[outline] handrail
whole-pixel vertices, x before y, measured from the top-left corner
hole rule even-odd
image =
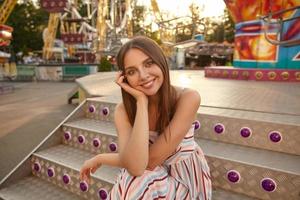
[[[291,8],[282,10],[275,12],[269,12],[269,14],[261,17],[259,18],[262,20],[263,24],[264,35],[267,41],[272,44],[274,45],[291,46],[300,44],[300,39],[296,39],[283,41],[279,39],[280,40],[275,40],[268,37],[267,33],[269,30],[269,26],[272,24],[279,24],[279,28],[277,32],[276,31],[276,35],[280,34],[281,37],[283,30],[283,23],[287,21],[289,21],[300,18],[300,16],[297,16],[286,19],[282,19],[281,17],[277,20],[275,20],[271,21],[273,16],[276,15],[281,15],[287,12],[289,12],[295,10],[300,9],[300,6],[296,6]]]
[[[84,100],[81,104],[72,111],[59,125],[44,138],[30,153],[25,156],[23,160],[18,163],[5,177],[0,181],[0,187],[23,163],[37,150],[55,133],[66,121],[72,117],[74,113],[75,113],[85,104],[87,100]]]

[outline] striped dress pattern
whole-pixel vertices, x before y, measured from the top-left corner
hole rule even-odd
[[[211,182],[210,171],[203,153],[201,149],[195,141],[194,138],[194,124],[189,130],[182,141],[178,146],[176,150],[161,166],[157,166],[153,171],[147,170],[140,176],[131,176],[126,169],[121,169],[116,181],[109,195],[109,199],[114,200],[156,200],[160,199],[173,200],[211,200],[212,187]],[[158,132],[150,132],[149,145],[153,144],[158,136]]]

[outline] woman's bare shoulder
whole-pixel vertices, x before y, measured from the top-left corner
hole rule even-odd
[[[182,102],[182,101],[187,103],[191,102],[190,103],[200,104],[201,99],[200,95],[198,91],[190,88],[185,88],[175,87],[177,95],[177,100],[178,102]]]

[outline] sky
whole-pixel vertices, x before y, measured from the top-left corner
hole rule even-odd
[[[201,7],[203,6],[203,11],[200,16],[206,17],[210,17],[219,16],[223,14],[223,11],[225,7],[225,4],[223,0],[156,0],[161,11],[168,11],[177,16],[185,16],[190,12],[189,9],[189,5],[191,5],[191,3],[195,3]],[[138,0],[138,2],[144,5],[151,6],[151,4],[150,0]]]

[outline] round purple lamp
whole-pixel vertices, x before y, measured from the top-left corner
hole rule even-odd
[[[39,172],[41,171],[41,166],[39,162],[35,162],[33,165],[33,167],[32,167],[34,171]]]
[[[97,148],[99,148],[101,146],[101,142],[99,138],[94,138],[93,141],[93,146]]]
[[[65,184],[69,184],[71,179],[69,175],[68,174],[64,174],[62,178],[62,179]]]
[[[276,143],[281,141],[282,140],[282,136],[280,132],[278,131],[271,131],[269,134],[269,138],[272,142]]]
[[[85,143],[85,137],[83,135],[79,135],[78,138],[78,142],[81,144]]]
[[[86,181],[81,181],[79,185],[82,192],[87,192],[89,188],[89,187]]]
[[[67,131],[64,133],[64,139],[67,141],[71,140],[72,137],[71,132]]]
[[[108,196],[108,193],[106,189],[102,188],[100,190],[99,188],[98,195],[99,193],[99,198],[102,200],[106,200]]]
[[[101,111],[104,116],[108,116],[109,114],[109,108],[107,107],[103,107]]]
[[[109,144],[109,148],[111,152],[115,152],[117,149],[117,144],[113,142],[112,142]]]
[[[54,177],[55,176],[55,172],[53,167],[49,167],[47,171],[48,178],[49,177]]]
[[[197,120],[196,120],[193,122],[194,126],[194,130],[196,130],[200,129],[201,125],[201,123]]]
[[[222,134],[225,130],[225,126],[223,124],[219,123],[217,123],[216,125],[215,123],[214,130],[217,134]]]
[[[227,172],[227,178],[230,182],[234,183],[238,183],[240,181],[240,177],[241,177],[239,172],[235,170],[231,170]]]
[[[247,138],[251,136],[252,134],[252,130],[248,127],[242,127],[240,130],[240,135],[245,138]]]
[[[90,105],[89,107],[89,111],[90,113],[94,113],[96,109],[94,105]]]
[[[276,190],[277,185],[275,181],[273,179],[269,178],[266,178],[262,179],[261,183],[261,187],[266,191],[268,192],[272,192]]]

